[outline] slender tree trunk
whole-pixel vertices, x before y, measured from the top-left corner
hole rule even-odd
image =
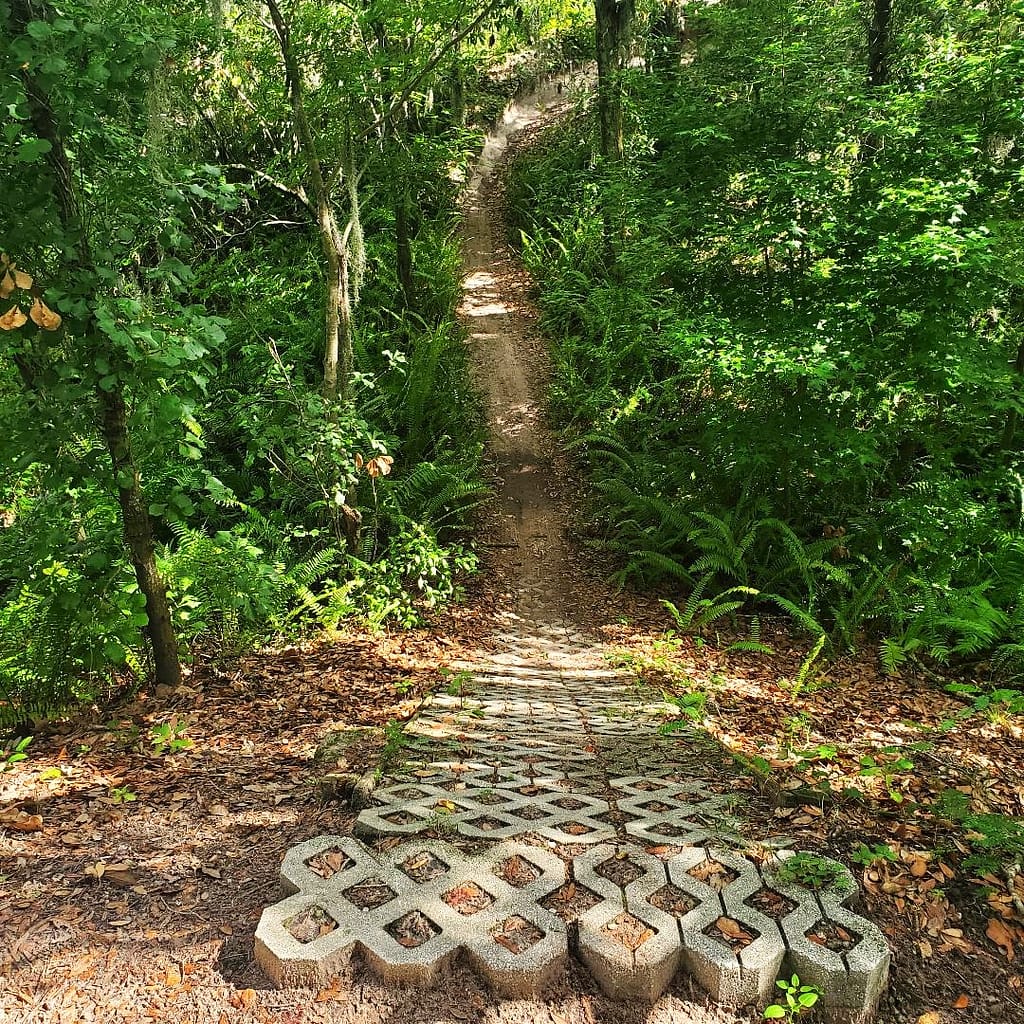
[[[100,411],[101,430],[111,460],[121,511],[124,539],[140,591],[145,598],[148,621],[146,631],[153,651],[156,683],[172,686],[181,685],[181,669],[166,588],[156,566],[154,535],[137,465],[133,458],[123,389],[118,381],[109,392],[97,386],[96,395]],[[71,245],[71,261],[76,270],[95,274],[88,239],[82,227],[81,209],[72,169],[48,97],[28,70],[21,73],[28,97],[29,113],[35,134],[51,144],[46,157],[53,179],[53,188],[63,227]],[[20,33],[30,21],[39,19],[48,12],[26,0],[11,0],[11,12],[15,30]],[[87,322],[84,328],[87,334],[98,335]]]
[[[687,34],[685,10],[682,0],[663,0],[656,15],[652,15],[649,44],[650,54],[647,62],[649,70],[670,74],[678,71],[682,60]]]
[[[141,485],[139,471],[132,454],[124,397],[120,387],[109,392],[97,387],[103,434],[110,457],[116,483],[125,539],[140,590],[146,598],[147,632],[153,649],[155,676],[158,683],[174,686],[181,684],[181,672],[177,647],[165,585],[157,570],[152,526]]]
[[[306,114],[300,69],[291,46],[289,29],[276,0],[265,0],[277,37],[285,69],[286,89],[292,109],[293,131],[307,169],[312,203],[315,209],[319,236],[326,264],[324,329],[325,333],[323,395],[330,402],[347,402],[353,359],[351,324],[352,320],[352,306],[347,247],[336,221],[331,196],[331,189]]]
[[[624,155],[622,75],[627,57],[635,8],[634,0],[595,0],[595,29],[598,76],[598,101],[601,135],[601,151],[605,158],[621,163]]]
[[[868,27],[868,82],[871,87],[876,88],[888,84],[890,76],[889,60],[891,41],[892,0],[873,0],[872,17]]]
[[[342,260],[336,244],[337,228],[330,203],[318,200],[317,207],[318,234],[326,265],[325,286],[324,337],[325,335],[322,388],[324,398],[331,402],[339,397],[339,368],[341,344],[342,300]]]

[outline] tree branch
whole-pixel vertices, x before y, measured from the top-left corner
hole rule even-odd
[[[301,185],[291,186],[284,183],[265,172],[245,164],[224,164],[226,169],[238,170],[251,175],[258,180],[283,193],[300,201],[310,212],[314,212],[305,189]]]

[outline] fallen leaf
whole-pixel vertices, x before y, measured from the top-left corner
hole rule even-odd
[[[953,1002],[952,1007],[955,1009],[966,1009],[970,1004],[970,999],[966,994],[962,994]]]
[[[916,1024],[941,1024],[941,1014],[936,1011],[930,1011],[923,1014],[917,1018]]]
[[[1014,944],[1015,936],[1005,924],[997,918],[989,919],[986,929],[986,935],[999,947],[1009,961],[1015,959],[1015,951]]]

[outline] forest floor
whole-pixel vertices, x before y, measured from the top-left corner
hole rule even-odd
[[[891,985],[879,1017],[889,1024],[1011,1023],[1024,1021],[1024,891],[1023,879],[962,871],[965,839],[920,810],[937,790],[953,786],[995,813],[1024,812],[1024,750],[1019,719],[969,708],[930,678],[883,675],[870,657],[835,663],[800,676],[807,646],[781,629],[763,635],[774,654],[730,652],[730,636],[672,637],[658,601],[607,589],[600,566],[573,537],[584,517],[579,491],[541,413],[548,365],[526,279],[506,241],[502,179],[509,149],[528,145],[568,100],[556,89],[523,101],[490,140],[466,210],[466,324],[490,423],[496,492],[478,531],[486,571],[471,584],[466,603],[441,615],[430,629],[383,635],[353,632],[194,667],[182,689],[153,693],[39,732],[22,761],[0,776],[0,1020],[17,1024],[166,1020],[206,1022],[525,1022],[646,1024],[754,1021],[757,1013],[715,1007],[682,976],[654,1006],[616,1004],[603,996],[585,971],[574,966],[565,988],[543,1003],[497,1001],[467,969],[431,993],[385,987],[358,965],[335,985],[316,993],[273,989],[253,961],[253,933],[263,907],[277,899],[280,861],[287,848],[321,833],[349,833],[355,813],[325,796],[322,780],[329,771],[372,769],[428,695],[447,686],[460,665],[487,659],[496,634],[554,617],[568,620],[636,680],[638,694],[673,695],[721,749],[708,771],[730,770],[751,828],[848,861],[859,843],[889,851],[872,865],[851,864],[866,892],[861,910],[883,929],[894,952]],[[341,760],[319,756],[324,739],[345,730],[353,740]],[[737,755],[761,771],[722,768]]]

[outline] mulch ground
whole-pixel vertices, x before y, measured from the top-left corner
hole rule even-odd
[[[353,817],[342,804],[324,801],[317,780],[330,769],[363,770],[375,763],[385,742],[382,726],[412,716],[427,692],[446,683],[445,667],[486,646],[492,603],[483,588],[431,629],[377,636],[360,633],[245,656],[232,664],[196,665],[181,691],[145,695],[104,714],[88,714],[38,730],[25,760],[0,777],[0,1015],[12,1022],[191,1020],[327,1021],[517,1019],[521,1005],[494,1003],[480,983],[464,976],[480,1006],[431,997],[434,1017],[422,1018],[414,994],[387,992],[358,970],[324,993],[282,993],[269,988],[252,961],[252,936],[262,907],[278,898],[277,873],[285,849],[318,833],[346,833]],[[764,780],[755,771],[736,777],[764,834],[792,836],[799,847],[850,860],[862,846],[890,851],[870,864],[851,862],[865,889],[865,909],[884,929],[895,951],[892,988],[881,1019],[929,1024],[1024,1021],[1021,974],[1015,958],[1024,946],[1023,882],[998,871],[979,876],[962,868],[971,838],[929,809],[944,788],[964,792],[978,809],[1020,814],[1024,760],[1018,718],[963,713],[965,705],[929,678],[885,677],[868,660],[831,665],[794,692],[803,647],[778,633],[773,656],[724,653],[724,645],[687,638],[665,642],[651,604],[624,596],[618,607],[646,624],[605,626],[604,633],[648,685],[679,694],[700,690],[707,695],[701,725],[726,750],[770,767]],[[646,1020],[750,1021],[709,1006],[683,983]],[[542,1005],[552,1021],[586,1022],[602,998],[582,974],[562,1000]],[[326,736],[355,728],[353,743],[326,761],[318,751]],[[606,1004],[600,1019],[629,1021],[635,1009]]]

